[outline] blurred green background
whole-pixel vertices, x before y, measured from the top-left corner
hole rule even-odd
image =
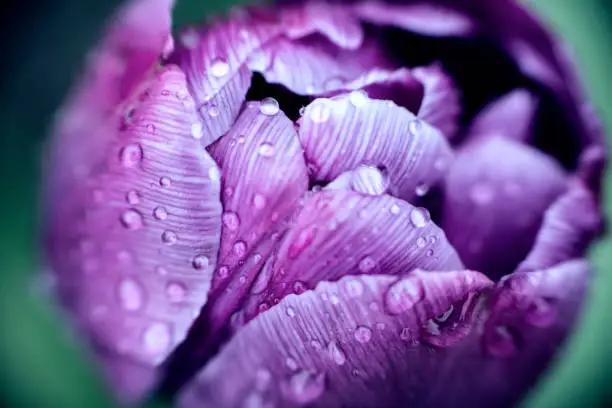
[[[0,405],[11,407],[112,407],[113,403],[88,361],[85,350],[77,348],[61,325],[58,311],[50,309],[42,295],[32,296],[30,280],[36,267],[35,235],[40,151],[49,119],[63,97],[75,72],[79,70],[85,50],[95,41],[104,20],[119,0],[85,2],[74,0],[16,2],[2,9],[2,29],[6,31],[2,37],[10,43],[3,49],[0,85],[0,383]],[[610,397],[609,381],[612,377],[612,325],[608,312],[612,306],[612,246],[609,238],[601,244],[591,254],[597,270],[591,297],[583,320],[562,357],[547,377],[525,402],[524,407],[559,408],[603,406]],[[601,113],[608,131],[612,136],[612,81],[608,78],[612,67],[612,3],[608,0],[530,0],[530,4],[575,47],[590,96]],[[180,0],[175,12],[175,25],[200,20],[206,13],[220,12],[236,1],[220,0]],[[612,210],[612,191],[608,187],[606,209],[609,217]],[[609,174],[606,186],[612,185]]]

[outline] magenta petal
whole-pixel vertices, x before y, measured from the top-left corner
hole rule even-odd
[[[361,165],[366,165],[384,168],[389,177],[391,192],[398,197],[408,200],[419,195],[419,191],[434,185],[444,176],[452,158],[452,152],[446,140],[439,131],[417,118],[413,114],[389,101],[372,100],[358,92],[338,96],[328,99],[317,99],[307,107],[299,123],[299,133],[309,167],[311,178],[316,181],[330,181],[347,171],[353,170]]]
[[[529,143],[533,135],[533,129],[532,129],[537,107],[537,100],[529,91],[521,89],[522,90],[515,90],[492,102],[479,113],[470,126],[469,135],[470,138],[482,137],[504,137],[518,141]]]
[[[505,138],[493,137],[478,139],[467,145],[459,153],[447,177],[443,217],[443,228],[468,268],[479,270],[496,277],[510,273],[527,254],[535,239],[544,212],[565,189],[566,177],[563,171],[553,159],[530,147]]]
[[[47,221],[46,248],[51,267],[58,276],[60,293],[65,304],[74,314],[81,330],[90,335],[110,364],[119,363],[127,367],[139,365],[151,371],[184,337],[195,315],[205,302],[218,252],[221,229],[220,176],[215,162],[192,136],[192,128],[199,120],[187,91],[184,73],[170,65],[162,71],[129,115],[130,122],[121,133],[111,126],[80,129],[80,144],[96,146],[83,161],[88,165],[78,170],[85,181],[73,178],[74,184],[65,183],[51,194],[57,202],[50,210]],[[139,396],[146,384],[126,374],[125,382],[117,384],[122,394],[128,398]],[[62,160],[73,146],[63,144],[61,137],[58,142],[63,151],[53,161],[54,168],[70,165]],[[111,366],[110,371],[126,371]]]
[[[323,282],[313,291],[288,297],[241,329],[214,360],[197,376],[181,395],[179,406],[183,408],[200,407],[243,407],[245,403],[276,406],[343,407],[404,407],[408,404],[417,405],[427,397],[429,380],[442,368],[435,364],[446,354],[442,350],[418,344],[430,337],[422,336],[424,325],[471,295],[488,288],[492,283],[482,274],[469,271],[416,273],[400,279],[388,276],[348,276],[337,282]],[[398,300],[405,308],[396,314],[390,314],[385,310],[390,304],[397,305]],[[471,319],[472,313],[469,309],[459,315],[460,321]],[[447,336],[445,327],[441,325],[437,338]]]
[[[386,2],[372,1],[363,1],[354,7],[355,12],[363,21],[380,25],[388,25],[425,35],[434,36],[469,36],[475,34],[477,30],[477,22],[468,14],[449,6],[426,1],[418,1],[411,4],[390,4]]]
[[[417,268],[424,270],[450,270],[463,269],[461,262],[451,245],[447,242],[444,232],[431,221],[426,210],[389,196],[368,196],[345,190],[316,192],[306,200],[301,210],[284,236],[273,258],[263,271],[267,277],[268,285],[255,293],[246,312],[248,318],[261,310],[261,304],[273,305],[279,299],[292,292],[300,293],[322,281],[335,281],[346,275],[371,274],[400,275]]]
[[[440,130],[449,140],[454,138],[458,130],[461,111],[461,104],[459,91],[454,82],[438,63],[423,67],[418,67],[411,70],[414,77],[422,83],[424,88],[423,100],[418,111],[418,117]]]

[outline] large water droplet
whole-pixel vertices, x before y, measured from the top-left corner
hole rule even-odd
[[[425,195],[429,192],[429,185],[425,183],[418,183],[415,189],[415,194],[420,197],[424,196]]]
[[[171,230],[165,230],[162,234],[162,242],[168,245],[173,245],[177,242],[178,238],[177,233]]]
[[[246,243],[243,241],[236,241],[233,246],[233,253],[239,258],[240,258],[244,257],[246,253],[247,247]]]
[[[385,295],[385,306],[390,314],[400,314],[409,311],[424,297],[423,288],[417,280],[409,278],[404,278],[390,286]]]
[[[269,143],[265,142],[259,146],[258,150],[258,154],[263,157],[273,157],[275,153],[275,149],[273,145]]]
[[[328,101],[323,100],[316,101],[308,107],[308,111],[310,119],[315,123],[324,123],[330,118],[331,114],[331,110]]]
[[[155,355],[163,353],[168,350],[171,344],[171,335],[169,326],[166,324],[157,322],[152,324],[145,330],[143,338],[143,345],[146,352]]]
[[[198,269],[198,270],[206,268],[210,265],[210,261],[208,257],[202,254],[198,254],[193,258],[192,263],[194,269]]]
[[[123,147],[120,152],[120,160],[122,164],[126,167],[133,167],[137,166],[140,162],[142,158],[143,153],[140,144],[133,143],[135,144],[129,144]]]
[[[515,354],[518,350],[518,346],[515,338],[511,331],[506,327],[500,325],[488,330],[485,336],[485,346],[488,352],[492,355],[500,357],[507,357]]]
[[[469,193],[470,198],[475,204],[480,205],[485,205],[489,204],[493,201],[495,193],[493,189],[489,184],[481,183],[477,183],[470,188]]]
[[[238,215],[234,212],[225,212],[222,216],[222,222],[225,227],[232,231],[236,231],[239,227],[240,225],[240,220]]]
[[[122,225],[126,228],[131,230],[135,230],[139,229],[143,226],[144,222],[141,213],[133,209],[129,209],[122,213],[120,218]]]
[[[367,343],[371,340],[373,333],[372,331],[369,327],[365,326],[358,326],[355,331],[354,333],[354,337],[358,342],[363,344]]]
[[[140,194],[135,190],[131,190],[127,192],[126,196],[126,200],[129,204],[134,205],[139,204],[140,202]]]
[[[282,385],[282,390],[287,399],[291,400],[298,404],[310,404],[322,395],[325,389],[325,377],[323,373],[316,374],[308,371],[300,371],[293,374],[289,379],[287,383]]]
[[[211,66],[211,71],[212,75],[218,78],[222,77],[228,74],[229,70],[229,65],[225,60],[220,58],[217,58],[212,61]]]
[[[410,214],[410,221],[416,228],[420,228],[425,227],[430,220],[430,216],[428,211],[424,208],[414,208]]]
[[[362,273],[366,274],[371,272],[375,269],[376,265],[376,261],[370,256],[364,256],[359,262],[358,267],[361,273]]]
[[[124,278],[120,283],[118,288],[119,298],[121,305],[125,310],[130,311],[134,311],[138,310],[142,307],[144,300],[144,292],[142,286],[138,282],[133,279],[129,278]]]
[[[346,362],[346,356],[344,352],[341,348],[339,344],[338,344],[334,341],[333,341],[328,344],[328,349],[327,349],[330,357],[336,364],[341,365],[345,364]]]
[[[153,212],[154,217],[159,220],[164,220],[167,218],[168,214],[166,209],[162,206],[159,206],[155,208]]]
[[[260,108],[260,112],[265,115],[270,116],[276,115],[280,110],[280,107],[278,102],[275,98],[267,97],[269,98],[265,98],[261,101]]]
[[[169,282],[166,287],[166,294],[168,298],[171,303],[179,303],[184,301],[186,297],[187,293],[187,287],[183,284],[179,282]]]

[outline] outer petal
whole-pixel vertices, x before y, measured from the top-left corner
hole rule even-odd
[[[346,275],[370,274],[400,275],[414,269],[433,270],[455,270],[464,268],[456,253],[447,241],[443,231],[430,221],[427,211],[389,196],[367,196],[350,191],[336,190],[316,193],[309,197],[284,237],[273,258],[268,260],[261,273],[258,284],[252,288],[253,296],[246,308],[246,318],[250,319],[255,313],[266,309],[291,292],[299,293],[323,281],[335,281]]]
[[[470,126],[469,134],[470,138],[498,136],[507,138],[518,141],[530,143],[533,135],[533,123],[535,118],[537,103],[535,97],[526,90],[521,89],[513,91],[495,101],[490,103],[475,119]]]
[[[182,395],[180,403],[181,408],[209,406],[229,408],[253,404],[287,407],[297,406],[328,407],[399,407],[410,403],[416,405],[427,395],[426,383],[438,369],[435,365],[445,352],[419,345],[423,326],[428,320],[444,313],[449,307],[462,301],[471,293],[482,290],[491,284],[486,277],[476,272],[460,271],[456,272],[416,272],[398,281],[391,276],[351,276],[334,283],[324,282],[313,291],[287,297],[278,305],[258,317],[240,331],[215,359],[203,370]],[[470,320],[471,308],[468,304],[457,321]],[[385,311],[392,304],[393,314]],[[445,337],[447,333],[443,330],[438,337]]]
[[[460,151],[447,179],[443,218],[443,228],[467,267],[480,270],[492,277],[498,277],[512,271],[527,254],[534,241],[545,210],[565,189],[566,179],[562,170],[555,161],[532,148],[504,138],[486,137],[469,144]]]
[[[194,317],[205,301],[217,255],[221,226],[221,213],[219,172],[213,160],[192,136],[191,129],[198,121],[192,100],[187,93],[184,74],[175,67],[167,67],[147,91],[130,117],[132,122],[120,133],[109,124],[101,128],[81,128],[81,144],[100,143],[95,137],[103,137],[107,144],[87,157],[87,180],[54,192],[62,201],[50,211],[47,228],[46,250],[52,268],[58,276],[60,293],[65,304],[74,314],[81,329],[90,336],[110,372],[116,387],[129,399],[139,395],[148,384],[152,370],[185,335]],[[60,154],[54,163],[57,167],[65,166]],[[69,150],[72,146],[61,145]]]
[[[432,186],[444,176],[452,157],[452,153],[446,140],[438,130],[419,120],[407,110],[387,101],[372,100],[362,95],[349,94],[337,96],[330,99],[318,99],[308,106],[303,117],[299,121],[299,133],[311,174],[311,178],[317,181],[329,181],[346,171],[352,170],[361,165],[383,167],[388,173],[391,191],[396,196],[407,200],[414,197],[423,186]]]

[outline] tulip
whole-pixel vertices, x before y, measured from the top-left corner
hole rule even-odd
[[[604,230],[600,207],[602,174],[606,160],[604,137],[593,109],[583,94],[569,50],[522,6],[511,0],[294,2],[239,9],[202,27],[185,27],[174,38],[170,33],[172,0],[132,0],[118,10],[102,41],[90,54],[85,72],[56,118],[46,179],[45,254],[58,283],[58,296],[120,399],[133,402],[152,394],[174,397],[178,407],[506,407],[515,405],[550,366],[580,315],[589,283],[588,245]]]

